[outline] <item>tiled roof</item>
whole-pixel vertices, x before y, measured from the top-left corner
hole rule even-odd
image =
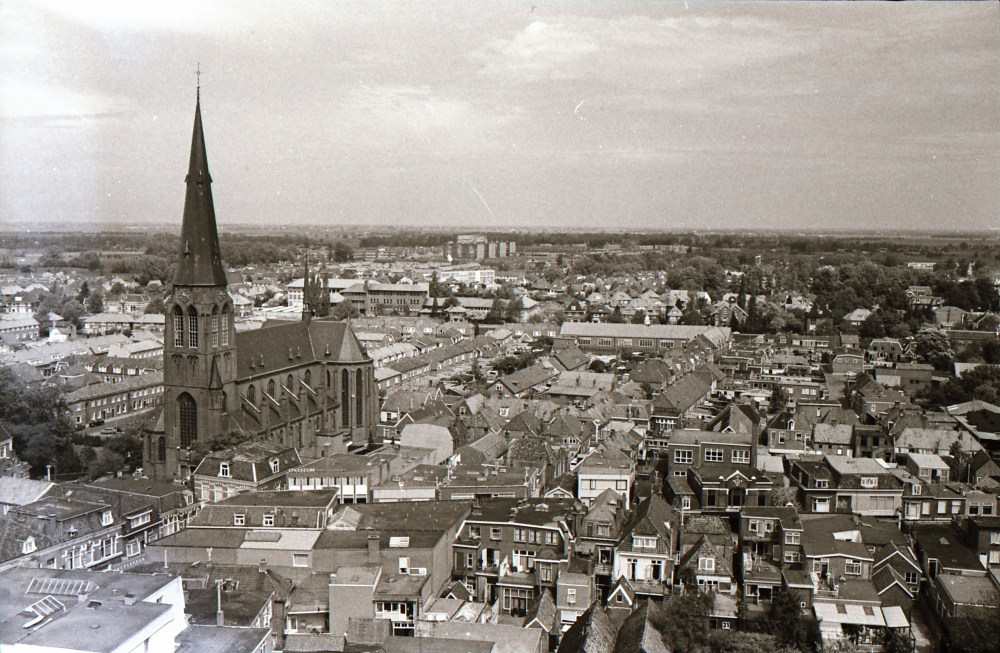
[[[646,600],[626,619],[618,631],[614,651],[618,653],[668,653],[668,650],[652,621],[653,616],[656,612],[656,606],[652,601]]]
[[[617,636],[617,629],[610,619],[598,603],[594,603],[581,615],[577,619],[567,632],[562,637],[557,653],[613,653]]]

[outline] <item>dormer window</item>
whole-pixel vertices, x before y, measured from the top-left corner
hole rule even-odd
[[[819,479],[815,481],[815,487],[819,489],[823,489],[828,488],[828,481],[824,479]]]
[[[698,571],[713,572],[715,571],[715,559],[710,557],[700,557],[698,563]]]
[[[878,481],[877,477],[861,477],[861,487],[866,488],[876,488],[878,485]]]
[[[269,463],[272,473],[276,474],[279,470],[279,460],[276,458],[272,458]]]
[[[234,526],[245,526],[245,514],[234,514]]]
[[[923,487],[919,484],[914,484],[912,487],[912,494],[915,495],[920,495],[921,493],[921,487]]]
[[[656,537],[644,537],[634,536],[633,541],[634,547],[638,549],[656,549]]]
[[[219,476],[229,478],[230,476],[230,468],[229,463],[221,463],[220,465]]]
[[[109,526],[114,523],[113,514],[111,510],[107,510],[102,513],[101,522],[102,526]]]
[[[36,544],[34,539],[31,535],[22,544],[22,554],[28,554],[36,551]]]

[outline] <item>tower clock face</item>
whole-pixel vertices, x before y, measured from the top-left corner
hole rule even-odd
[[[184,303],[188,303],[190,299],[190,295],[189,291],[185,288],[181,288],[176,291],[176,300]]]

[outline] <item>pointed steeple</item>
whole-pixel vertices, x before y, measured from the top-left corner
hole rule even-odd
[[[303,284],[303,299],[302,320],[306,322],[310,321],[313,313],[312,306],[312,281],[310,277],[308,263],[308,245],[305,252],[305,258]]]
[[[200,90],[197,100],[188,173],[185,181],[187,185],[177,266],[173,283],[182,286],[227,286],[227,278],[222,264],[212,195],[210,185],[212,181],[208,168],[207,155],[200,111]]]

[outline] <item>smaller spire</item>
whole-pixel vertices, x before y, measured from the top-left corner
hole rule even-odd
[[[309,323],[313,315],[312,302],[312,281],[310,277],[308,264],[309,252],[307,243],[305,250],[304,276],[303,279],[303,298],[302,321]]]

